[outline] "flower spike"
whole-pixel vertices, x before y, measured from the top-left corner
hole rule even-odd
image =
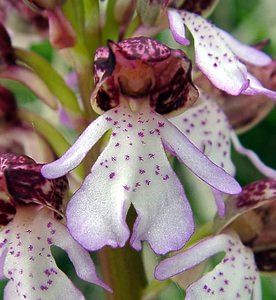
[[[96,86],[93,96],[92,103],[97,109],[105,112],[86,129],[76,142],[60,159],[42,167],[42,174],[48,178],[55,178],[68,172],[78,165],[88,151],[108,129],[112,130],[110,141],[95,163],[80,189],[76,192],[67,207],[68,227],[75,238],[86,248],[95,250],[107,245],[123,247],[130,234],[125,221],[127,212],[132,203],[138,215],[130,242],[135,249],[140,250],[142,241],[147,241],[155,252],[161,254],[181,248],[188,240],[193,232],[193,224],[192,213],[183,189],[167,160],[165,149],[175,155],[199,177],[213,187],[226,193],[234,194],[240,192],[240,185],[222,169],[214,164],[205,156],[174,126],[162,116],[184,109],[193,103],[197,94],[190,80],[190,65],[185,55],[178,50],[172,50],[154,40],[143,38],[136,38],[123,41],[119,43],[109,42],[109,48],[101,48],[97,51],[94,65]],[[160,76],[160,70],[166,73],[166,77]]]

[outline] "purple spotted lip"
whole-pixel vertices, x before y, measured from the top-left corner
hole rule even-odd
[[[183,52],[171,49],[158,42],[148,38],[141,37],[123,41],[119,43],[109,42],[109,47],[97,49],[95,60],[95,89],[92,95],[92,103],[99,111],[104,110],[103,114],[90,124],[78,139],[64,155],[56,161],[42,167],[42,174],[47,178],[56,178],[74,169],[106,131],[111,130],[110,140],[98,158],[79,190],[74,194],[67,207],[67,225],[72,235],[87,249],[95,250],[107,245],[114,247],[123,247],[131,234],[126,222],[127,211],[132,203],[137,213],[130,242],[136,250],[142,249],[142,241],[147,241],[155,252],[161,254],[180,249],[189,239],[194,230],[192,213],[183,188],[167,159],[165,149],[175,156],[200,178],[216,189],[226,193],[234,194],[240,192],[240,186],[229,174],[213,163],[168,120],[163,115],[187,108],[197,97],[197,92],[190,81],[190,62]]]

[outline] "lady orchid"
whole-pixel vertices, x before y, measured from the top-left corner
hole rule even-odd
[[[261,291],[259,271],[271,272],[275,271],[275,259],[272,254],[275,253],[275,213],[276,181],[272,179],[267,179],[252,183],[244,187],[242,192],[238,195],[232,196],[227,199],[226,205],[228,214],[224,220],[219,219],[216,228],[224,231],[216,235],[202,240],[193,246],[174,256],[166,259],[159,264],[156,268],[155,273],[156,278],[161,280],[189,270],[200,264],[210,257],[222,252],[226,253],[217,266],[202,277],[190,285],[186,291],[186,299],[198,300],[203,298],[206,299],[223,299],[227,300],[238,299],[261,299]]]
[[[200,178],[216,189],[225,193],[234,194],[239,192],[239,186],[234,179],[222,169],[214,164],[205,156],[174,126],[163,116],[176,112],[191,105],[197,99],[197,92],[190,80],[190,62],[181,50],[173,50],[154,40],[142,37],[125,40],[118,43],[110,42],[108,47],[98,49],[95,56],[95,89],[92,95],[93,107],[106,112],[89,125],[72,147],[58,160],[42,168],[42,174],[47,178],[56,178],[67,173],[78,165],[89,150],[107,130],[112,130],[109,143],[92,168],[81,187],[74,195],[67,207],[68,227],[75,238],[85,247],[92,250],[98,249],[105,245],[118,246],[122,247],[129,237],[129,230],[125,221],[126,215],[131,203],[135,208],[138,216],[135,222],[131,239],[132,246],[137,250],[141,250],[141,241],[147,241],[155,252],[161,254],[181,248],[190,237],[193,231],[192,213],[183,189],[168,162],[164,149],[175,156]]]
[[[63,203],[63,199],[68,187],[68,183],[65,177],[52,180],[44,179],[40,172],[41,166],[28,157],[14,154],[1,154],[0,159],[1,164],[0,177],[1,198],[0,203],[0,220],[2,228],[0,234],[1,277],[7,277],[9,281],[5,288],[4,295],[4,300],[13,299],[85,299],[81,293],[57,266],[51,252],[51,246],[55,245],[65,250],[73,263],[79,277],[89,282],[108,288],[96,275],[95,267],[88,253],[72,238],[67,229],[61,222]]]
[[[248,63],[253,65],[262,67],[270,64],[272,60],[268,55],[253,47],[248,46],[241,43],[228,33],[218,28],[199,15],[189,11],[170,8],[168,11],[168,17],[171,31],[175,40],[179,43],[187,46],[191,43],[186,37],[184,24],[188,27],[194,39],[195,62],[197,66],[209,79],[216,87],[232,95],[237,95],[241,94],[250,95],[254,95],[262,93],[272,99],[276,99],[276,93],[263,87],[259,80],[252,75],[247,69],[245,63]]]

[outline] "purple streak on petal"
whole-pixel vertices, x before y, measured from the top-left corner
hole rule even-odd
[[[167,144],[169,149],[173,149],[174,153],[176,153],[179,160],[187,166],[191,171],[208,184],[216,189],[228,194],[236,194],[240,192],[241,188],[237,181],[231,176],[222,169],[213,163],[193,144],[188,140],[186,136],[179,131],[176,127],[169,122],[165,121],[166,126],[162,131],[162,139],[165,145]]]
[[[255,78],[252,74],[248,73],[248,78],[250,82],[248,87],[244,92],[243,90],[243,94],[248,95],[254,95],[263,94],[272,100],[276,101],[276,91],[273,91],[266,88],[262,85],[260,81]]]
[[[238,138],[234,131],[232,131],[231,134],[231,139],[235,149],[237,152],[248,157],[248,158],[260,172],[264,174],[265,176],[270,177],[274,179],[276,178],[276,171],[273,169],[265,165],[260,159],[257,155],[257,154],[250,150],[243,147],[238,139]]]
[[[242,43],[228,33],[220,29],[219,30],[219,31],[222,37],[232,51],[243,61],[251,64],[257,66],[265,66],[271,63],[272,61],[271,57],[265,53],[255,48]]]
[[[222,219],[225,215],[225,205],[223,196],[221,192],[216,190],[217,189],[212,189],[212,192],[214,196],[218,212],[219,215]]]
[[[111,126],[106,120],[109,113],[108,112],[103,115],[99,117],[89,125],[76,141],[65,153],[62,157],[55,161],[42,167],[41,171],[44,177],[49,178],[57,178],[67,173],[79,165],[87,153],[100,138]]]
[[[247,70],[244,64],[241,63],[224,40],[220,33],[220,30],[203,18],[195,14],[184,11],[180,13],[185,24],[193,35],[195,48],[195,61],[199,68],[209,79],[216,87],[227,92],[228,94],[237,95],[247,88],[249,83],[247,79]]]
[[[169,27],[170,25],[171,32],[175,40],[180,44],[187,46],[190,44],[190,41],[186,38],[185,33],[185,27],[183,23],[183,21],[180,15],[177,10],[173,9],[169,9],[167,12],[169,23]]]

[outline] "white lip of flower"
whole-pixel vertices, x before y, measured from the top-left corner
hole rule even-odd
[[[108,111],[101,116],[88,127],[70,149],[58,160],[42,167],[42,173],[46,178],[55,178],[67,173],[78,165],[89,150],[106,131],[112,128],[111,140],[92,168],[91,172],[86,178],[80,190],[76,192],[67,207],[67,215],[68,227],[75,238],[86,248],[96,250],[107,244],[115,247],[124,245],[129,236],[129,231],[125,222],[125,217],[131,201],[138,214],[131,242],[135,249],[141,250],[141,240],[147,240],[157,253],[165,253],[173,249],[179,249],[189,238],[193,231],[193,224],[191,211],[186,199],[183,189],[168,162],[163,147],[170,151],[183,162],[198,176],[219,190],[229,193],[237,193],[239,188],[234,184],[234,180],[221,169],[214,165],[170,123],[163,117],[151,111],[135,112],[131,111],[127,105],[122,104],[116,108]]]
[[[271,62],[271,58],[264,53],[252,47],[243,44],[226,32],[216,27],[202,17],[191,12],[172,9],[168,9],[168,17],[172,34],[175,40],[179,43],[187,46],[190,42],[185,38],[185,29],[184,24],[188,27],[194,39],[195,57],[195,62],[198,67],[209,79],[216,87],[230,94],[235,95],[241,94],[255,95],[260,93],[264,94],[272,99],[276,99],[276,92],[264,88],[258,80],[253,75],[248,72],[246,67],[242,61],[258,66],[266,66]]]
[[[181,253],[164,260],[156,267],[155,276],[158,280],[163,280],[188,270],[203,262],[210,257],[221,252],[226,253],[221,262],[211,271],[187,288],[185,300],[198,300],[205,299],[210,300],[214,299],[219,300],[223,299],[228,300],[236,299],[249,300],[261,300],[261,292],[260,277],[257,271],[252,251],[244,246],[237,235],[232,232],[226,234],[222,234],[202,240],[202,241]]]
[[[132,203],[138,215],[130,242],[135,249],[140,250],[142,246],[142,241],[147,241],[156,253],[162,254],[179,249],[188,241],[194,229],[191,209],[185,195],[184,190],[167,159],[165,149],[173,154],[199,177],[213,187],[226,193],[234,194],[240,191],[238,183],[222,169],[214,164],[205,156],[175,127],[160,113],[169,114],[186,107],[195,100],[197,93],[190,79],[190,62],[181,50],[173,50],[154,40],[141,37],[124,40],[119,43],[109,42],[109,47],[98,48],[95,57],[95,72],[96,86],[93,95],[93,105],[105,112],[93,122],[87,128],[75,143],[60,159],[42,167],[42,174],[48,178],[56,178],[69,172],[79,164],[90,149],[107,130],[112,130],[109,142],[95,163],[80,189],[76,192],[67,207],[67,222],[70,232],[86,249],[95,250],[107,245],[123,247],[129,237],[130,233],[125,220],[128,209]],[[134,82],[128,81],[119,82],[121,75],[127,76],[127,68],[134,72],[134,66],[139,66],[138,73],[143,73],[151,67],[151,73],[144,83],[139,85],[139,94],[135,93]],[[146,83],[151,79],[151,86]]]
[[[57,266],[51,252],[51,246],[55,245],[66,251],[76,270],[79,277],[87,281],[101,286],[106,289],[110,290],[97,276],[95,267],[88,252],[79,245],[71,236],[67,228],[54,218],[52,216],[53,213],[47,208],[43,208],[36,206],[29,205],[25,206],[18,206],[16,215],[12,221],[1,230],[0,235],[0,262],[3,267],[1,276],[10,279],[4,291],[4,300],[35,299],[66,299],[71,300],[84,299],[83,295]]]
[[[173,124],[195,144],[207,157],[217,165],[222,167],[225,171],[233,176],[235,175],[235,167],[232,162],[231,157],[231,142],[237,152],[248,157],[257,169],[266,176],[272,178],[276,179],[276,171],[265,165],[253,151],[245,148],[241,145],[235,132],[231,127],[224,112],[215,101],[210,98],[207,94],[202,91],[200,91],[199,105],[194,106],[180,115],[170,118],[170,122]],[[213,189],[213,191],[220,216],[224,216],[225,210],[224,201],[219,192]]]

